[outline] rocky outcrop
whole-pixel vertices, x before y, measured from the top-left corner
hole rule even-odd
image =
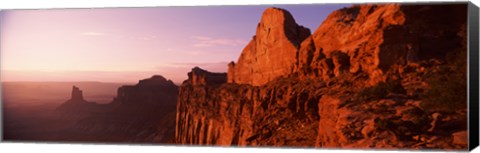
[[[405,64],[410,61],[417,61],[434,58],[444,59],[446,54],[461,44],[462,40],[456,33],[465,26],[466,20],[465,4],[433,5],[402,5],[396,4],[368,5],[359,5],[341,9],[330,14],[318,29],[311,36],[308,29],[297,25],[295,21],[287,11],[274,8],[267,9],[264,13],[257,29],[257,33],[243,51],[237,62],[229,65],[229,83],[246,84],[259,86],[277,77],[298,74],[305,77],[322,78],[326,80],[339,75],[344,72],[355,73],[364,73],[368,75],[370,84],[373,85],[386,79],[385,74],[394,64]],[[445,10],[450,10],[448,14]]]
[[[431,114],[421,106],[422,100],[408,95],[400,80],[383,83],[373,87],[369,87],[354,85],[358,81],[334,79],[330,84],[318,79],[305,79],[299,80],[293,76],[288,78],[278,78],[262,86],[223,84],[219,86],[193,85],[188,81],[181,86],[177,110],[175,139],[175,143],[229,146],[273,146],[339,148],[426,149],[462,149],[466,148],[465,137],[454,132],[464,130],[466,126],[466,121],[463,115],[447,115],[451,118],[447,120],[439,118],[437,113]],[[411,75],[418,72],[403,72],[401,76]],[[452,127],[453,123],[462,126]],[[405,85],[409,88],[415,85]]]
[[[357,5],[333,12],[311,36],[308,30],[296,24],[287,11],[271,7],[265,11],[257,28],[257,33],[244,49],[237,62],[231,62],[228,66],[227,83],[211,85],[197,79],[192,75],[181,85],[177,108],[175,142],[182,144],[190,144],[256,146],[287,146],[351,148],[466,149],[465,137],[466,123],[466,107],[464,98],[466,69],[465,65],[466,57],[466,4],[416,5],[382,4],[380,5]]]
[[[313,89],[324,87],[326,84],[319,82],[301,82],[287,79],[283,80],[275,81],[262,87],[258,87],[247,85],[223,84],[221,86],[215,87],[204,85],[194,85],[190,81],[186,81],[181,87],[177,112],[176,131],[176,143],[187,144],[224,145],[222,146],[240,145],[238,146],[276,145],[313,146],[315,141],[315,137],[304,137],[308,134],[315,133],[318,125],[318,112],[317,107],[313,107],[319,99],[322,91]]]
[[[256,34],[244,49],[236,64],[230,64],[231,73],[229,73],[230,82],[232,83],[258,85],[262,85],[269,81],[273,80],[274,78],[292,73],[296,61],[297,51],[300,47],[300,43],[310,35],[310,30],[297,24],[290,13],[285,10],[277,8],[268,8],[263,14],[260,23],[258,24]]]
[[[225,73],[214,73],[206,71],[198,67],[194,67],[191,72],[188,73],[189,80],[188,78],[187,82],[188,81],[193,85],[219,85],[227,82],[227,74]]]
[[[378,83],[380,81],[385,81],[385,73],[395,64],[405,64],[408,59],[417,59],[422,60],[434,58],[445,59],[445,55],[449,52],[451,52],[461,44],[462,40],[457,34],[460,29],[465,26],[466,20],[466,6],[462,4],[430,5],[410,5],[387,4],[383,5],[360,5],[342,9],[332,13],[312,35],[312,42],[305,43],[313,43],[315,47],[309,47],[312,54],[325,54],[325,58],[332,58],[333,53],[340,51],[348,56],[350,65],[348,68],[351,73],[355,73],[362,72],[368,74],[372,84]],[[315,66],[321,60],[312,60],[311,62],[303,65],[312,65],[311,69],[322,69]],[[443,10],[449,10],[448,13]]]

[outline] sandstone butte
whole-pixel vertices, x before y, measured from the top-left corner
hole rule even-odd
[[[85,100],[83,96],[83,91],[78,88],[79,87],[74,86],[72,87],[71,98],[62,104],[57,108],[57,110],[71,114],[73,113],[74,114],[78,112],[84,111],[91,108],[91,107],[95,107],[97,104],[94,102],[90,102]]]
[[[313,147],[332,148],[378,148],[389,149],[393,148],[412,149],[466,149],[467,141],[464,134],[466,130],[466,108],[461,101],[452,105],[439,105],[444,107],[426,107],[436,97],[430,93],[449,91],[440,95],[451,100],[467,97],[461,91],[466,90],[465,80],[466,70],[466,4],[410,5],[382,4],[380,5],[357,5],[335,11],[311,34],[308,29],[297,24],[289,12],[279,8],[266,9],[257,27],[256,34],[243,50],[237,61],[228,64],[228,74],[215,74],[195,67],[180,88],[177,107],[175,143],[198,145]],[[448,76],[460,78],[450,87],[442,84],[451,82],[435,78]]]

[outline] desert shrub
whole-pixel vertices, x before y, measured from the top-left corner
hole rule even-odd
[[[459,109],[466,109],[467,97],[467,86],[466,75],[462,74],[459,72],[453,71],[446,67],[440,69],[440,71],[430,74],[427,82],[430,87],[422,96],[422,100],[421,107],[429,112],[441,111],[446,112],[453,112]]]
[[[400,80],[396,79],[397,80],[390,80],[386,82],[381,82],[374,86],[366,88],[360,91],[357,95],[357,99],[361,101],[374,100],[385,98],[389,93],[394,93],[403,94],[406,92],[402,85]]]
[[[440,67],[438,71],[428,73],[425,78],[430,88],[426,90],[422,96],[423,102],[422,100],[421,107],[429,112],[441,111],[446,112],[454,112],[460,109],[466,109],[467,101],[467,73],[466,75],[467,68],[466,49],[460,49],[453,53],[447,54],[447,64]]]

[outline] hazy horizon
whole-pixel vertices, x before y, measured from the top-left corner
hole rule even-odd
[[[236,61],[244,47],[255,34],[256,27],[264,10],[273,6],[286,9],[292,14],[298,24],[305,26],[313,32],[332,11],[349,6],[345,4],[311,4],[307,5],[273,5],[239,6],[174,7],[116,8],[75,9],[12,10],[0,11],[0,36],[1,82],[24,81],[42,82],[57,81],[75,82],[80,81],[119,82],[133,82],[156,75],[161,75],[179,84],[187,78],[187,74],[193,67],[198,66],[211,72],[226,72],[228,62]]]

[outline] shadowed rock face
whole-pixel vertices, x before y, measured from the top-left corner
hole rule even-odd
[[[83,93],[78,87],[74,86],[72,88],[72,95],[70,100],[73,101],[84,101],[83,94]]]
[[[433,81],[439,75],[458,76],[459,81],[453,84],[465,82],[466,69],[460,65],[466,61],[466,4],[430,5],[390,5],[358,5],[333,12],[313,34],[296,24],[290,14],[284,10],[272,8],[266,10],[257,28],[257,33],[245,48],[236,63],[232,62],[228,64],[227,83],[212,86],[198,81],[191,77],[181,85],[178,100],[175,139],[176,143],[187,144],[258,146],[289,146],[337,148],[402,148],[465,149],[467,140],[463,138],[466,127],[466,107],[458,107],[458,110],[440,111],[423,106],[429,100],[426,95],[431,91],[442,92],[447,90],[438,89],[438,82]],[[455,90],[464,88],[453,85],[448,87]],[[447,89],[452,96],[460,93]],[[460,125],[452,128],[453,124]]]
[[[79,87],[74,86],[72,87],[71,98],[58,107],[57,110],[61,111],[62,112],[70,114],[74,113],[83,112],[89,112],[90,109],[96,109],[97,103],[93,102],[89,102],[83,99],[83,91],[78,88]]]
[[[176,104],[178,92],[178,87],[170,80],[168,80],[161,76],[155,75],[148,79],[140,80],[137,85],[129,86],[123,86],[119,88],[117,92],[117,96],[112,103],[118,104],[131,105],[154,105],[175,106]]]
[[[118,88],[118,94],[110,104],[99,104],[88,102],[84,100],[80,89],[74,86],[72,90],[72,98],[56,109],[60,111],[63,117],[73,120],[75,124],[68,127],[62,131],[67,138],[60,138],[60,141],[115,142],[150,143],[172,143],[173,139],[175,123],[176,106],[178,94],[178,87],[170,80],[165,79],[163,76],[155,75],[150,78],[141,80],[135,85],[128,85]]]

